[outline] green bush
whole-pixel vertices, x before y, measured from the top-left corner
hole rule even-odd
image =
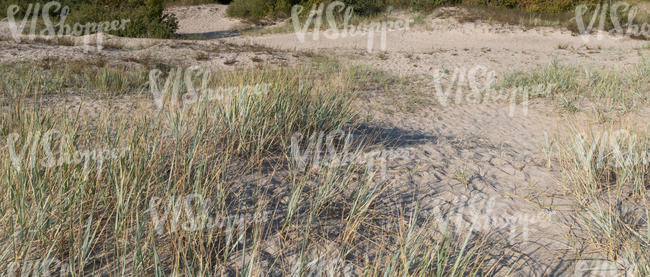
[[[129,37],[166,38],[173,38],[178,27],[176,18],[171,15],[164,15],[163,0],[62,0],[62,5],[70,7],[70,11],[66,19],[65,24],[72,26],[77,23],[84,25],[87,23],[112,21],[117,20],[129,20],[124,29],[107,31],[114,35]],[[21,19],[24,17],[29,4],[39,3],[41,6],[50,1],[40,0],[27,2],[20,0],[8,0],[0,3],[0,16],[7,17],[8,6],[17,5],[21,8],[16,16]],[[55,23],[60,20],[60,10],[50,14]]]
[[[378,13],[382,11],[386,8],[388,0],[345,0],[344,2],[346,6],[350,6],[354,7],[355,11],[360,14],[365,15],[369,15]]]
[[[229,6],[227,10],[227,14],[231,16],[237,17],[254,19],[258,19],[262,18],[274,10],[275,3],[273,1],[259,0],[234,0]]]
[[[475,4],[497,7],[516,8],[532,12],[540,12],[552,14],[567,12],[572,10],[578,5],[583,3],[592,4],[596,4],[602,2],[606,2],[608,1],[594,0],[467,0],[465,1]]]

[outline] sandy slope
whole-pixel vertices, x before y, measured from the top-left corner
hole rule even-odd
[[[408,149],[410,154],[407,158],[393,163],[391,168],[399,191],[407,197],[414,194],[429,214],[434,216],[449,208],[445,218],[460,218],[469,226],[477,209],[488,206],[481,214],[476,230],[501,232],[505,241],[512,244],[512,250],[522,255],[516,260],[511,260],[515,276],[562,276],[583,274],[574,268],[577,245],[572,245],[566,237],[569,227],[566,223],[571,212],[566,209],[567,200],[563,198],[559,184],[560,174],[558,169],[547,166],[541,150],[547,135],[551,137],[565,131],[571,122],[579,123],[586,119],[564,118],[543,103],[531,106],[526,115],[522,113],[523,106],[518,106],[514,116],[509,116],[510,105],[494,103],[453,105],[446,107],[426,107],[413,114],[383,114],[377,111],[377,102],[372,101],[366,108],[374,122],[394,138],[398,148]],[[416,27],[412,30],[387,33],[385,49],[377,49],[381,42],[375,37],[373,52],[368,53],[368,36],[326,39],[321,32],[319,39],[314,40],[313,33],[307,33],[303,42],[293,33],[231,38],[227,41],[259,44],[278,49],[315,51],[384,70],[399,75],[431,80],[432,72],[439,69],[471,68],[480,64],[500,74],[514,70],[525,70],[557,60],[561,63],[577,64],[590,68],[615,68],[638,63],[647,52],[644,48],[645,43],[637,40],[619,39],[605,35],[578,37],[568,32],[547,28],[524,30],[518,27],[475,23],[460,24],[451,19],[429,18],[431,27]],[[425,90],[425,97],[434,97],[432,85],[424,88],[394,92],[406,97],[410,94],[414,97],[418,89]]]
[[[208,33],[228,31],[240,28],[246,25],[239,20],[227,17],[226,14],[227,5],[217,5],[203,5],[189,6],[173,7],[165,11],[175,15],[179,21],[179,25],[178,34],[193,34]]]
[[[606,65],[617,67],[638,62],[641,58],[637,50],[648,45],[643,41],[612,37],[605,34],[597,35],[575,36],[569,32],[550,28],[542,28],[526,30],[517,26],[505,26],[498,24],[476,23],[459,23],[452,18],[435,18],[429,17],[424,25],[415,25],[409,30],[386,32],[385,49],[381,49],[381,35],[375,34],[371,51],[368,51],[368,35],[328,39],[321,31],[316,40],[313,32],[307,32],[302,40],[294,32],[259,36],[230,38],[229,41],[253,43],[280,49],[294,50],[325,51],[337,56],[351,56],[355,59],[401,75],[430,74],[430,70],[443,67],[466,66],[480,64],[498,71],[529,68],[536,65],[549,63],[554,59],[564,62],[599,67]]]
[[[411,150],[408,160],[393,165],[395,170],[404,166],[414,173],[397,177],[399,185],[404,186],[405,192],[415,190],[425,210],[434,215],[450,206],[451,210],[448,215],[454,221],[460,213],[467,227],[471,224],[477,209],[485,208],[474,229],[482,231],[494,231],[502,233],[505,241],[513,244],[513,248],[524,255],[522,260],[512,263],[522,271],[515,276],[555,276],[569,273],[571,264],[567,243],[562,237],[567,227],[560,223],[564,215],[560,204],[566,203],[557,184],[559,173],[556,169],[547,167],[540,150],[544,142],[544,132],[555,134],[561,131],[564,120],[548,110],[545,105],[536,105],[530,108],[527,115],[519,114],[509,117],[509,104],[488,104],[450,106],[445,108],[425,108],[416,114],[405,116],[375,116],[381,125],[393,128],[410,139],[398,139],[398,144]]]

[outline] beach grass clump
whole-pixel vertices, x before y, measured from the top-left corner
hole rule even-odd
[[[606,105],[608,111],[615,111],[619,115],[635,110],[650,102],[650,97],[645,91],[650,85],[650,78],[647,72],[650,66],[647,60],[635,65],[616,70],[600,71],[588,68],[582,68],[572,65],[565,65],[553,60],[549,65],[540,66],[531,71],[516,71],[506,74],[498,86],[504,88],[533,88],[540,85],[544,85],[549,89],[537,94],[529,94],[529,98],[544,98],[553,100],[561,106],[570,108],[568,110],[575,111],[580,110],[577,103],[586,100],[590,107],[599,107],[599,105]]]
[[[152,95],[150,105],[124,113],[107,106],[90,115],[65,106],[39,104],[43,95],[40,91],[76,96],[88,88],[108,94],[87,98],[101,107],[103,102],[136,95],[151,89],[147,71],[135,73],[124,69],[122,75],[147,76],[130,79],[109,74],[104,77],[71,68],[16,67],[10,78],[0,79],[0,85],[11,97],[4,99],[9,105],[0,111],[0,243],[0,266],[6,274],[67,275],[222,275],[255,276],[269,273],[277,275],[340,274],[375,276],[417,274],[441,276],[489,275],[498,259],[494,259],[490,237],[471,230],[464,232],[436,232],[439,228],[416,210],[400,211],[393,205],[400,196],[392,192],[393,182],[383,177],[379,163],[310,163],[308,169],[295,167],[291,144],[295,134],[311,135],[331,132],[354,133],[358,119],[353,107],[357,95],[375,74],[362,67],[351,67],[329,62],[319,66],[247,69],[193,76],[187,79],[197,87],[195,101],[184,102],[187,89],[170,92],[158,108]],[[361,157],[367,154],[371,142],[362,137],[352,140],[345,157]],[[339,140],[332,144],[336,153],[343,150]],[[120,70],[99,65],[96,71]],[[311,162],[321,157],[316,153],[308,156]],[[36,79],[41,73],[54,78]],[[205,75],[206,90],[201,87]]]
[[[108,65],[101,61],[76,61],[65,63],[54,61],[44,61],[39,63],[31,62],[12,64],[0,64],[0,74],[6,77],[0,84],[0,89],[4,96],[15,98],[76,93],[109,96],[116,96],[130,94],[140,94],[145,91],[148,75],[145,69],[135,69],[124,66],[114,65]]]
[[[573,137],[561,144],[559,150],[559,156],[564,173],[563,184],[574,203],[576,212],[574,216],[577,228],[573,235],[577,238],[582,239],[604,259],[609,261],[616,266],[619,273],[630,274],[637,276],[647,276],[650,272],[650,257],[647,252],[650,240],[650,208],[647,190],[650,185],[650,132],[642,127],[632,126],[622,128],[618,127],[602,128],[592,132],[585,132],[574,128]]]

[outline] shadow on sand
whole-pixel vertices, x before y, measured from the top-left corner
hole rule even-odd
[[[182,34],[181,37],[188,39],[215,39],[235,37],[240,36],[243,32],[262,29],[263,28],[258,26],[256,27],[251,27],[243,29],[235,30],[227,30],[210,32],[200,33],[196,33]]]

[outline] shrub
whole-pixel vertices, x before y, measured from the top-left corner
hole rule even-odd
[[[573,131],[573,138],[565,139],[561,138],[559,152],[564,178],[563,184],[578,211],[577,216],[575,239],[584,239],[590,247],[612,262],[617,261],[616,266],[612,271],[619,272],[619,276],[650,276],[650,255],[648,251],[650,234],[647,223],[650,212],[647,193],[650,183],[648,178],[650,171],[648,151],[650,143],[650,133],[642,127],[621,124],[613,128],[602,127],[584,132],[575,127]]]
[[[482,6],[499,7],[551,14],[565,13],[573,9],[577,5],[581,3],[594,4],[600,3],[600,0],[492,0],[387,0],[339,0],[346,4],[355,8],[355,12],[360,15],[372,15],[386,11],[390,7],[396,8],[411,9],[417,11],[430,11],[437,7],[448,5],[468,4]],[[292,6],[298,4],[308,7],[325,2],[334,2],[330,0],[275,0],[271,1],[257,0],[234,0],[228,9],[228,14],[232,16],[245,18],[258,19],[262,18],[272,13],[280,11],[288,14]]]
[[[594,4],[601,2],[600,0],[469,0],[464,2],[475,4],[497,7],[514,8],[522,9],[527,11],[549,13],[561,13],[569,11],[579,4],[583,3]]]
[[[61,3],[70,8],[70,13],[66,19],[65,23],[72,26],[76,23],[83,24],[93,22],[100,22],[127,19],[130,21],[125,28],[118,30],[112,30],[107,32],[114,35],[130,37],[169,38],[173,37],[178,27],[176,18],[172,15],[167,15],[163,14],[164,9],[163,4],[164,0],[127,0],[123,1],[111,0],[91,0],[87,1],[73,0],[68,0]],[[48,1],[42,0],[26,2],[15,0],[9,0],[0,4],[0,16],[6,17],[8,8],[12,5],[18,5],[20,9],[16,17],[24,17],[29,4],[34,4],[39,3],[41,6]],[[50,15],[56,21],[61,20],[57,11]]]
[[[229,6],[227,10],[228,15],[236,17],[256,19],[262,18],[268,14],[273,10],[274,3],[269,1],[263,0],[234,0]]]

